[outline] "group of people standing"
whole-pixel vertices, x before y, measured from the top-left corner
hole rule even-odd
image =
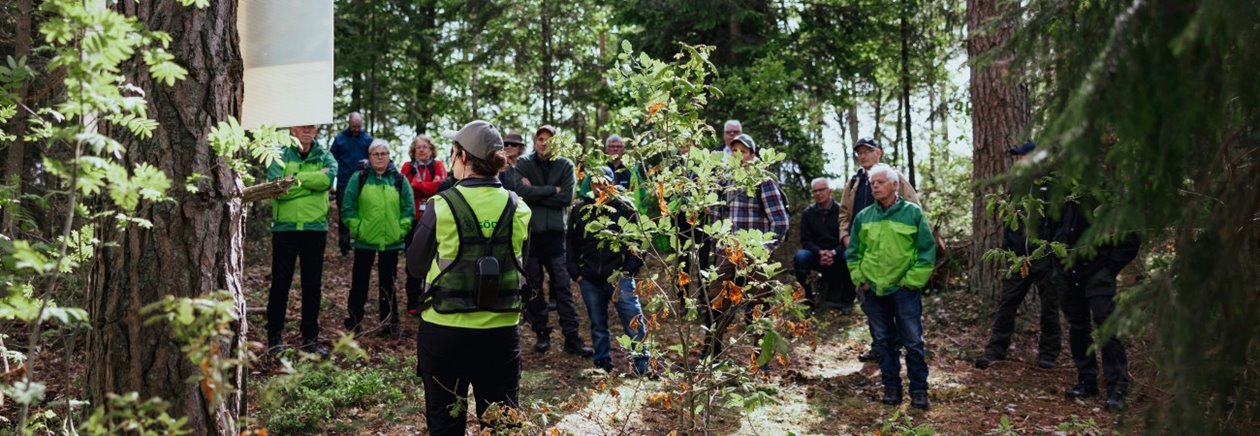
[[[363,128],[363,117],[355,112],[327,150],[315,143],[316,126],[291,127],[299,145],[283,149],[280,161],[268,168],[267,180],[293,179],[295,185],[273,202],[272,274],[266,328],[269,351],[285,350],[282,334],[295,262],[301,260],[301,334],[303,350],[327,357],[328,349],[318,341],[323,259],[331,191],[339,209],[338,241],[341,258],[354,257],[345,328],[360,335],[373,264],[377,270],[380,334],[395,339],[409,335],[398,327],[402,313],[395,295],[398,255],[406,250],[406,313],[419,319],[417,372],[424,382],[428,425],[433,434],[463,434],[465,419],[450,412],[475,387],[478,417],[494,403],[517,406],[521,365],[520,322],[523,316],[536,336],[533,351],[543,354],[551,349],[550,304],[557,313],[565,352],[591,359],[596,367],[613,372],[608,306],[612,304],[631,343],[629,372],[638,375],[649,373],[649,358],[641,343],[647,332],[634,280],[644,262],[628,250],[614,250],[587,231],[588,223],[607,217],[614,227],[621,218],[634,222],[639,212],[634,200],[621,195],[631,185],[634,171],[621,162],[625,141],[613,134],[604,142],[610,165],[589,170],[580,190],[572,161],[554,155],[555,128],[545,124],[532,133],[533,152],[524,156],[525,138],[516,132],[502,136],[496,126],[480,119],[444,136],[452,143],[448,160],[437,160],[432,138],[416,136],[401,167],[393,164],[389,142],[373,139]],[[879,162],[883,148],[874,140],[862,139],[852,149],[861,169],[847,182],[838,203],[826,178],[811,182],[814,203],[801,214],[801,248],[793,259],[807,305],[826,302],[828,292],[816,293],[809,280],[810,270],[820,271],[842,313],[851,313],[855,298],[866,315],[872,338],[872,348],[858,357],[864,361],[878,361],[887,405],[902,402],[901,353],[904,349],[912,407],[929,408],[921,296],[935,265],[936,242],[914,189],[895,169]],[[1098,395],[1097,383],[1089,384],[1089,321],[1100,322],[1109,314],[1102,271],[1119,271],[1121,254],[1114,253],[1101,266],[1079,265],[1065,275],[1065,290],[1064,310],[1071,324],[1072,351],[1083,376],[1075,396]],[[774,235],[769,247],[773,251],[789,233],[787,201],[775,180],[767,178],[753,190],[729,190],[724,205],[712,212],[717,219],[730,219],[733,230],[754,229]],[[742,164],[756,160],[760,149],[736,119],[724,123],[723,148]],[[1008,330],[1014,307],[1005,294],[985,366],[1004,357],[1005,346],[998,327]],[[571,283],[577,281],[590,321],[591,347],[582,339]],[[736,265],[718,255],[712,293],[735,279]],[[1120,387],[1113,361],[1123,361],[1123,347],[1109,343],[1103,350],[1108,380]],[[720,353],[721,337],[706,342],[707,354]],[[1028,286],[1021,280],[1009,293],[1021,298]],[[1084,215],[1066,226],[1079,237]],[[1034,281],[1055,266],[1038,264]]]

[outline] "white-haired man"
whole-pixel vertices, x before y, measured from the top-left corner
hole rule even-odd
[[[625,152],[625,145],[623,140],[619,135],[613,134],[608,136],[605,142],[605,152],[609,159],[608,167],[613,171],[615,184],[621,187],[623,191],[629,191],[632,177],[631,169],[623,163],[622,158]]]
[[[875,342],[880,348],[880,369],[884,390],[882,403],[893,405],[901,403],[900,350],[906,349],[906,363],[912,407],[925,409],[929,407],[927,378],[928,372],[922,326],[921,289],[927,284],[935,264],[935,241],[925,216],[918,206],[903,199],[897,192],[902,181],[895,169],[883,164],[876,164],[868,171],[875,203],[858,212],[854,219],[846,261],[853,282],[862,296],[863,309],[867,313]]]

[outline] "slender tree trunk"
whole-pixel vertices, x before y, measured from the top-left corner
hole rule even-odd
[[[543,123],[554,123],[554,108],[553,95],[555,83],[552,69],[553,57],[551,50],[552,29],[551,24],[551,12],[548,0],[541,0],[541,42],[542,88]]]
[[[1002,47],[1011,39],[1016,23],[1005,21],[989,28],[990,21],[1005,14],[1008,3],[1002,0],[969,0],[967,12],[969,35],[967,46],[969,58],[976,59],[990,50],[1002,50],[992,63],[987,65],[972,65],[970,87],[972,105],[973,155],[973,232],[972,236],[970,285],[973,290],[991,292],[995,289],[1000,268],[995,265],[982,263],[982,256],[987,250],[1000,246],[1002,223],[985,213],[986,196],[997,191],[995,187],[982,187],[979,183],[1005,172],[1009,169],[1010,161],[1005,151],[1018,142],[1029,121],[1027,90],[1020,85],[1013,83],[1007,75],[1007,65],[1012,59],[1011,51]]]
[[[19,107],[17,113],[10,121],[12,127],[10,132],[17,137],[9,146],[6,156],[4,176],[4,182],[12,184],[14,190],[12,196],[20,201],[22,192],[26,143],[24,139],[26,132],[26,109]],[[17,4],[17,14],[15,21],[14,60],[30,54],[32,45],[32,39],[31,35],[33,23],[32,15],[33,9],[32,0],[19,0]],[[12,211],[6,210],[3,215],[3,220],[0,224],[0,232],[11,236],[16,229],[16,218]],[[17,101],[25,104],[29,89],[29,85],[25,85],[17,90]]]
[[[874,121],[875,125],[872,134],[872,139],[881,142],[886,142],[882,132],[882,128],[883,104],[884,104],[882,90],[877,84],[874,91]]]
[[[173,37],[170,48],[178,63],[188,70],[188,77],[171,87],[153,82],[140,61],[133,61],[123,70],[129,81],[146,90],[151,115],[161,124],[150,139],[137,139],[121,131],[110,132],[127,146],[126,165],[148,162],[165,172],[177,185],[194,173],[204,175],[196,195],[175,187],[170,192],[174,202],[143,203],[136,216],[152,221],[152,227],[101,225],[98,230],[105,247],[96,258],[89,281],[88,309],[92,325],[88,338],[86,390],[93,404],[103,404],[107,393],[139,392],[141,398],[158,397],[171,403],[170,414],[188,418],[188,428],[198,434],[236,434],[244,404],[242,395],[215,392],[223,401],[213,407],[201,388],[187,381],[199,368],[189,362],[165,324],[144,325],[140,309],[167,296],[198,297],[220,289],[232,293],[242,317],[232,336],[222,338],[219,348],[225,357],[243,350],[246,330],[241,279],[245,208],[236,196],[243,188],[239,175],[218,159],[208,143],[208,133],[215,123],[239,115],[242,98],[242,64],[236,25],[237,1],[212,0],[205,10],[182,6],[177,2],[121,2],[116,5],[126,14],[138,17],[147,28],[167,32]],[[244,387],[244,372],[240,370],[226,378],[237,387]]]
[[[903,116],[903,124],[907,162],[906,164],[909,175],[909,180],[912,186],[916,185],[911,118],[910,81],[909,65],[910,61],[909,52],[909,24],[910,0],[903,0],[902,11],[900,23],[901,29],[901,83],[902,91],[901,95]]]

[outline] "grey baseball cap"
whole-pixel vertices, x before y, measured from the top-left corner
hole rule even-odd
[[[751,151],[755,154],[759,154],[758,153],[757,147],[755,142],[751,136],[747,134],[741,134],[732,139],[732,144],[738,142],[743,144]]]
[[[503,140],[497,128],[492,124],[483,120],[476,120],[467,124],[458,131],[446,131],[442,137],[455,141],[464,149],[480,159],[486,159],[495,152],[504,148]]]

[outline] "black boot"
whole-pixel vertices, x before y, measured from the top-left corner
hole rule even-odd
[[[989,355],[985,355],[974,360],[974,366],[979,369],[986,369],[994,363],[998,361],[1003,360],[1003,358]]]
[[[539,353],[544,353],[548,351],[551,345],[550,341],[550,337],[549,333],[539,333],[537,336],[537,340],[533,350]]]
[[[911,401],[910,404],[912,407],[924,410],[928,409],[930,405],[929,399],[927,391],[911,391],[910,394]]]
[[[268,334],[267,345],[267,353],[274,356],[288,350],[288,347],[284,344],[283,339],[281,334]]]
[[[897,405],[901,403],[902,399],[901,388],[893,388],[885,387],[881,401],[884,405]]]
[[[593,349],[585,344],[579,337],[566,338],[563,350],[567,353],[577,355],[583,357],[592,357],[594,353]]]
[[[1074,387],[1065,392],[1066,397],[1070,399],[1076,399],[1094,397],[1098,396],[1100,393],[1097,384],[1081,381]]]
[[[1127,389],[1123,387],[1109,386],[1108,391],[1108,395],[1105,404],[1106,409],[1113,412],[1118,412],[1123,410],[1125,406],[1125,398],[1127,393]]]
[[[318,355],[320,359],[328,359],[330,356],[330,350],[316,339],[307,339],[303,341],[302,351]]]
[[[858,360],[862,362],[878,362],[880,359],[880,353],[873,348],[868,351],[859,355]]]

